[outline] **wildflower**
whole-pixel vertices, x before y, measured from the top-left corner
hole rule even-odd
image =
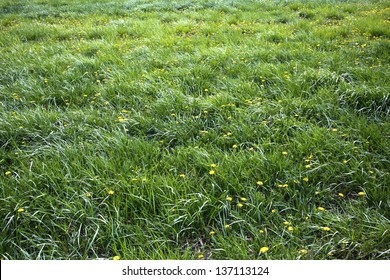
[[[269,251],[269,247],[263,247],[259,250],[261,251],[259,252],[264,254],[268,252]]]
[[[238,147],[235,143],[232,147],[233,149],[237,149]]]
[[[210,170],[209,173],[210,175],[214,175],[215,174],[215,170]]]
[[[301,249],[299,252],[303,254],[307,254],[308,251],[305,249]]]
[[[321,192],[317,191],[316,190],[315,195],[317,195]]]
[[[16,211],[19,213],[21,213],[25,211],[24,208],[20,208]]]
[[[209,165],[211,166],[209,167],[216,168],[217,168],[217,165],[213,163]]]
[[[278,187],[283,188],[287,188],[288,186],[288,184],[278,184]]]
[[[286,151],[282,151],[282,155],[288,155],[288,152]]]
[[[121,258],[121,257],[117,255],[113,257],[113,260],[120,260]]]
[[[321,228],[323,229],[321,230],[325,231],[329,231],[332,230],[328,227],[326,226]]]
[[[284,221],[283,224],[286,225],[290,225],[290,222],[286,221]]]
[[[210,231],[209,234],[211,236],[215,235],[215,231]]]
[[[229,229],[230,227],[231,226],[227,224],[223,227],[225,227],[225,229]]]
[[[264,232],[264,230],[259,230],[259,231],[262,235]]]
[[[364,192],[358,192],[358,195],[362,197],[366,195],[366,193]]]
[[[348,161],[347,160],[343,160],[343,164],[346,164]]]
[[[248,200],[244,197],[241,197],[240,200],[244,202]]]
[[[303,180],[304,182],[308,182],[309,180],[309,178],[308,177],[304,177]]]
[[[203,134],[207,134],[210,133],[206,130],[201,130],[200,132]]]
[[[109,195],[113,195],[114,193],[114,191],[113,190],[109,190],[108,193]]]
[[[198,257],[198,259],[203,259],[204,257],[204,255],[203,254],[199,254]]]
[[[240,209],[241,208],[244,206],[242,203],[238,203],[237,205]]]
[[[88,192],[84,195],[86,195],[86,197],[91,197],[91,193]]]
[[[332,131],[333,132],[337,132],[338,131],[337,128],[333,128]]]
[[[278,211],[276,209],[272,209],[271,212],[272,213],[276,213]]]
[[[185,178],[186,177],[185,174],[180,174],[179,177],[181,178]]]
[[[257,181],[257,185],[262,186],[265,184],[261,181]]]
[[[342,198],[343,196],[344,198],[344,194],[342,193],[338,193],[338,196]]]
[[[6,171],[5,174],[7,176],[11,175],[13,173],[10,171]]]
[[[326,211],[326,209],[322,207],[321,207],[316,208],[320,211]]]
[[[228,196],[227,198],[226,196],[226,200],[230,202],[231,200],[232,202],[232,197]]]
[[[306,170],[307,169],[311,168],[311,165],[309,164],[307,165],[305,165]]]
[[[292,226],[289,226],[288,229],[288,231],[293,231],[294,230]]]

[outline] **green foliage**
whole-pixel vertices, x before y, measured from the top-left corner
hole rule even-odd
[[[165,1],[20,0],[0,2],[0,217],[1,221],[0,254],[2,259],[112,259],[115,255],[125,259],[197,259],[199,255],[206,259],[389,259],[390,175],[389,74],[389,27],[390,9],[388,1],[321,1],[307,0],[285,1],[228,1]],[[260,253],[261,247],[270,247],[267,253]]]

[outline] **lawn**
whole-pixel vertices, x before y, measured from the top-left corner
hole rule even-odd
[[[390,259],[390,53],[390,2],[385,0],[368,1],[304,0],[158,0],[0,0],[0,259],[369,259]]]

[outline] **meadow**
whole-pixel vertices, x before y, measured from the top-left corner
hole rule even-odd
[[[368,1],[304,0],[96,0],[0,0],[0,259],[361,259],[390,259],[390,102],[390,2],[383,0]]]

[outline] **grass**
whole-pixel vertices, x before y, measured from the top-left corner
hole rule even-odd
[[[389,259],[390,230],[389,95],[390,6],[388,1],[357,1],[197,0],[158,1],[144,0],[115,1],[69,0],[1,0],[0,5],[0,216],[1,220],[0,253],[2,259],[111,259],[115,256],[130,259]],[[270,248],[266,253],[259,252],[264,247]]]

